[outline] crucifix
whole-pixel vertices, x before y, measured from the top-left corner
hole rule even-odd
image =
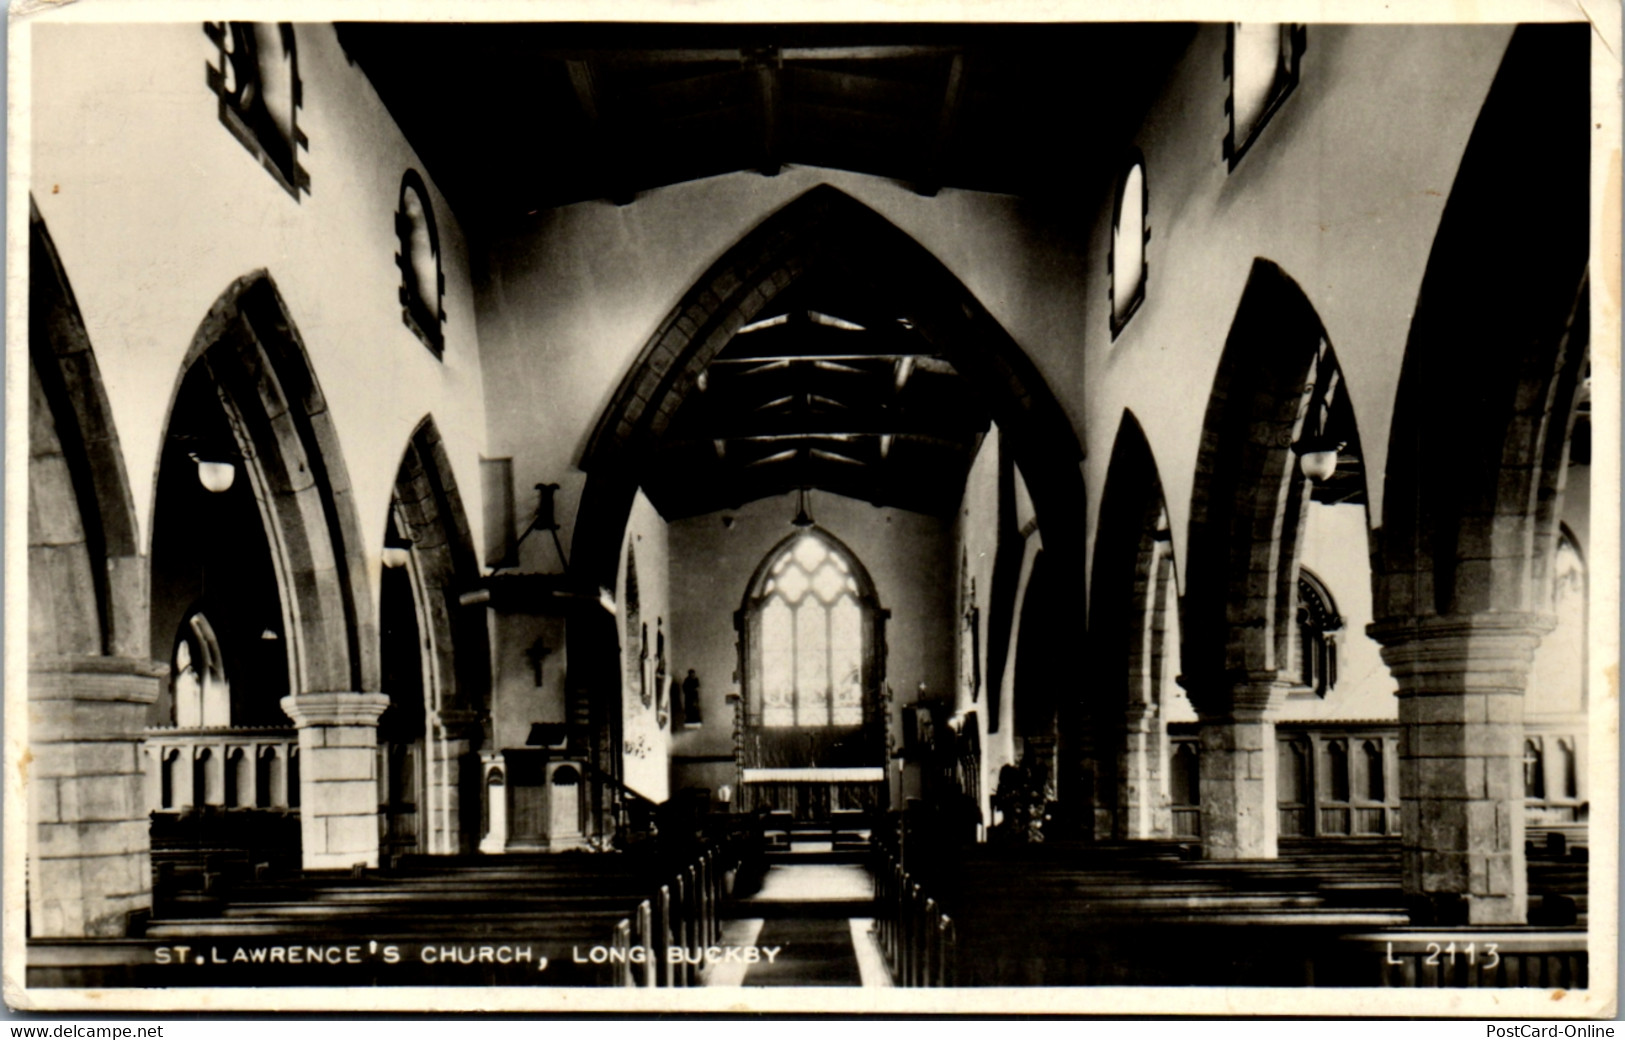
[[[966,652],[962,656],[963,677],[973,704],[978,700],[981,689],[980,637],[979,610],[976,604],[975,578],[969,577],[965,609],[962,618],[965,627],[963,647]]]

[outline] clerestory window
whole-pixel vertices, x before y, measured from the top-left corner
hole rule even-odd
[[[1306,45],[1306,31],[1303,26],[1284,23],[1231,23],[1228,35],[1225,68],[1231,84],[1227,107],[1230,117],[1230,128],[1224,142],[1224,156],[1232,171],[1258,136],[1261,130],[1298,82],[1300,61]]]
[[[1144,299],[1147,268],[1146,247],[1150,232],[1147,223],[1148,195],[1144,161],[1136,151],[1131,157],[1119,181],[1114,207],[1111,246],[1108,263],[1111,333],[1114,339],[1125,326]]]
[[[418,171],[409,169],[403,177],[395,220],[398,249],[394,260],[402,276],[398,294],[402,309],[402,321],[438,359],[444,351],[444,334],[442,326],[446,319],[443,304],[445,284],[437,226],[427,187]]]
[[[303,100],[294,29],[290,23],[206,22],[203,30],[216,47],[218,64],[207,66],[207,83],[217,96],[219,120],[295,200],[310,192],[309,174],[299,163],[298,152],[308,148],[308,139],[297,123]]]

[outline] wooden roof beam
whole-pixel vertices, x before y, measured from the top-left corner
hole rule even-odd
[[[596,80],[591,62],[584,60],[568,60],[566,65],[571,83],[582,111],[588,122],[608,188],[607,197],[618,206],[628,205],[635,199],[635,189],[627,175],[631,167],[628,150],[622,136],[605,113],[601,89]]]
[[[781,167],[779,138],[781,93],[780,77],[783,66],[778,47],[768,46],[743,52],[745,64],[755,70],[757,103],[761,128],[760,172],[766,176],[777,176]]]
[[[895,394],[900,396],[907,384],[915,368],[915,359],[911,357],[899,357],[894,363],[893,381]]]
[[[965,58],[963,53],[955,53],[951,60],[947,76],[935,135],[928,153],[927,161],[916,190],[921,195],[931,197],[938,193],[943,183],[947,153],[958,123],[964,89]]]

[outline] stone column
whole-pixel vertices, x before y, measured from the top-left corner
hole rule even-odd
[[[431,796],[430,851],[443,854],[459,854],[473,851],[478,835],[465,847],[465,832],[464,813],[473,813],[477,819],[480,811],[480,804],[465,805],[462,798],[467,770],[478,770],[470,758],[480,734],[480,722],[475,712],[463,710],[442,710],[433,715],[430,784],[434,789]]]
[[[1382,655],[1399,684],[1400,734],[1400,777],[1403,887],[1417,924],[1524,924],[1527,913],[1522,756],[1523,697],[1535,648],[1554,622],[1549,618],[1523,613],[1485,614],[1376,622],[1367,631],[1383,645]]]
[[[1202,838],[1205,859],[1274,859],[1278,854],[1277,758],[1274,718],[1279,702],[1289,684],[1267,681],[1232,686],[1204,697],[1192,690],[1201,722],[1199,759]]]
[[[30,809],[28,896],[31,934],[36,937],[124,937],[130,913],[151,908],[150,824],[141,751],[149,709],[159,692],[164,665],[144,660],[89,656],[31,660],[28,681],[29,718],[27,751],[17,764],[28,793]]]
[[[508,805],[507,784],[507,770],[504,753],[500,750],[487,749],[480,752],[482,770],[481,797],[485,802],[487,825],[485,832],[478,845],[478,851],[485,854],[502,854],[506,852],[508,837],[507,812]],[[491,780],[493,775],[500,777],[501,783],[493,786]]]
[[[279,704],[299,728],[302,862],[304,869],[344,869],[360,864],[377,868],[379,861],[379,801],[376,727],[380,716],[390,703],[382,693],[320,692],[285,696]]]
[[[1167,806],[1161,792],[1161,766],[1162,742],[1158,739],[1161,722],[1155,704],[1136,703],[1128,705],[1125,713],[1123,754],[1118,766],[1117,817],[1117,837],[1132,840],[1152,838],[1166,833]],[[1163,819],[1163,829],[1158,829],[1159,808]]]

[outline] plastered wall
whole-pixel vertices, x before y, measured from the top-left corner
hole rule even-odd
[[[1372,588],[1369,561],[1365,552],[1367,526],[1364,506],[1356,504],[1324,505],[1314,504],[1309,508],[1302,536],[1300,562],[1321,579],[1334,598],[1337,611],[1344,618],[1344,626],[1337,638],[1337,681],[1325,698],[1307,694],[1287,696],[1279,718],[1286,720],[1335,719],[1398,720],[1397,686],[1381,658],[1379,645],[1366,634],[1366,626],[1373,621]]]

